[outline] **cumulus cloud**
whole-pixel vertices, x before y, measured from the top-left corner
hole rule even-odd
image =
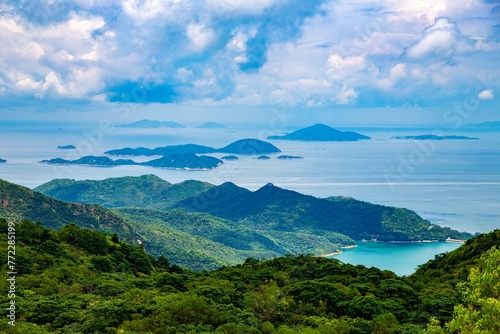
[[[409,102],[424,105],[461,98],[460,93],[468,90],[478,77],[500,76],[495,56],[500,50],[498,23],[492,4],[474,0],[458,2],[452,0],[407,2],[393,0],[369,1],[326,0],[311,2],[296,0],[165,0],[115,0],[102,2],[91,0],[16,1],[9,0],[1,7],[0,24],[0,39],[3,43],[0,55],[0,101],[6,103],[14,98],[21,100],[57,100],[76,99],[88,101],[163,103],[193,101],[252,104],[282,104],[309,107],[353,104],[361,106],[401,105]],[[493,92],[489,88],[478,95],[479,99],[493,99]]]
[[[478,94],[478,98],[481,100],[489,100],[494,99],[494,95],[492,90],[483,90]]]
[[[455,24],[451,23],[448,18],[439,18],[430,26],[424,30],[422,38],[412,45],[406,50],[407,56],[411,59],[419,59],[431,56],[448,57],[455,53],[460,34]]]

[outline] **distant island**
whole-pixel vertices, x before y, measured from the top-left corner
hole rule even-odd
[[[116,127],[129,128],[183,128],[187,127],[177,122],[165,121],[151,120],[147,119],[143,119],[132,123],[126,124],[122,124],[116,125]]]
[[[108,167],[126,165],[136,165],[137,163],[132,160],[118,159],[120,160],[113,160],[108,157],[98,156],[85,156],[75,160],[68,160],[60,158],[51,159],[47,160],[42,160],[41,163],[52,164],[80,165],[83,165],[99,167]]]
[[[265,155],[260,155],[262,156],[257,157],[257,159],[262,160],[267,160],[271,159],[270,157]]]
[[[212,122],[207,122],[201,125],[197,126],[197,128],[211,129],[215,129],[220,128],[220,129],[225,128],[227,128],[227,126],[223,124]]]
[[[173,154],[161,157],[161,158],[141,163],[138,163],[129,159],[122,159],[114,160],[104,156],[87,156],[74,160],[67,160],[59,158],[47,160],[42,160],[41,163],[52,164],[79,165],[98,167],[111,167],[129,165],[138,165],[159,168],[194,170],[207,170],[212,169],[223,163],[223,161],[214,157],[204,156],[198,156],[193,153],[181,153],[179,154]]]
[[[152,149],[142,147],[134,148],[136,149],[130,148],[116,149],[104,152],[104,154],[108,155],[121,156],[146,156],[165,155],[185,153],[195,153],[199,154],[212,153],[216,152],[216,149],[207,146],[192,144],[186,144],[182,145],[176,145],[161,147],[159,147]]]
[[[279,153],[282,151],[270,143],[255,139],[250,138],[236,141],[222,148],[218,149],[206,146],[193,144],[178,145],[159,147],[153,149],[143,148],[145,147],[116,149],[104,152],[105,155],[122,156],[143,156],[164,155],[184,153],[204,154],[207,153],[223,153],[249,155],[256,154],[264,154]]]
[[[238,160],[240,159],[236,156],[232,155],[227,155],[229,156],[224,156],[220,159],[227,160]]]
[[[315,124],[315,125],[298,130],[286,135],[278,136],[268,136],[267,139],[274,140],[281,140],[304,141],[351,141],[366,140],[371,138],[369,137],[355,132],[349,131],[341,131],[333,128],[324,124]]]
[[[249,138],[247,139],[242,139],[234,142],[224,147],[215,151],[223,153],[240,154],[246,155],[263,154],[279,153],[282,151],[275,146],[273,144],[256,139]]]
[[[493,121],[491,122],[472,123],[470,123],[465,125],[465,127],[469,128],[473,128],[492,129],[500,129],[500,121]]]
[[[479,140],[479,138],[474,137],[470,137],[459,135],[453,135],[441,136],[429,134],[424,134],[426,135],[405,136],[393,136],[392,139],[419,140]]]
[[[281,159],[285,160],[292,159],[303,159],[303,157],[302,156],[298,156],[284,155],[280,155],[282,156],[278,156],[277,159]]]
[[[7,161],[7,160],[0,158],[0,163],[6,163]]]
[[[207,170],[215,168],[224,162],[223,161],[214,157],[206,156],[203,155],[199,156],[193,153],[182,153],[180,154],[174,154],[166,156],[150,161],[142,163],[141,165],[154,167],[159,168],[177,169],[192,170]]]
[[[59,146],[56,148],[60,149],[67,150],[73,149],[75,149],[77,148],[73,145],[64,145],[63,146]]]

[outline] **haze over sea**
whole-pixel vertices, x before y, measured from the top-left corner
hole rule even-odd
[[[1,142],[0,157],[9,162],[0,165],[0,178],[32,188],[56,178],[69,178],[78,180],[154,174],[172,183],[195,179],[217,184],[229,181],[254,191],[269,182],[281,187],[320,197],[337,196],[348,196],[373,203],[409,208],[433,223],[463,231],[474,232],[488,232],[500,227],[500,137],[497,132],[450,131],[443,134],[462,134],[481,139],[475,140],[419,141],[390,139],[394,136],[432,133],[436,129],[428,128],[415,129],[405,128],[353,128],[349,129],[371,136],[371,140],[355,142],[309,142],[271,141],[287,155],[299,155],[305,159],[295,160],[257,160],[255,156],[240,156],[240,160],[226,162],[218,168],[210,171],[191,171],[158,169],[139,166],[123,166],[107,168],[80,166],[59,166],[40,164],[39,160],[59,157],[75,159],[85,155],[101,155],[109,149],[141,146],[151,148],[161,146],[192,143],[217,147],[222,147],[235,140],[249,137],[264,139],[267,134],[265,127],[232,127],[231,130],[186,128],[182,129],[137,129],[113,128],[104,134],[96,124],[89,123],[21,122],[5,122],[0,124]],[[366,244],[355,250],[347,250],[338,258],[347,262],[374,265],[403,274],[410,274],[415,267],[438,253],[453,249],[458,245],[375,245]],[[60,150],[56,146],[70,144],[78,146],[78,150]],[[407,261],[404,269],[398,263],[397,256]],[[213,154],[219,158],[223,154]]]

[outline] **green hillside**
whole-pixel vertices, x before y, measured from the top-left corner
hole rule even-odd
[[[43,222],[44,226],[53,229],[58,229],[71,222],[76,224],[81,227],[98,230],[110,233],[116,233],[120,237],[135,242],[140,238],[126,222],[117,214],[98,205],[92,204],[85,204],[67,203],[51,198],[33,190],[1,180],[0,181],[0,216],[12,221],[26,219]]]
[[[35,189],[62,200],[87,203],[97,203],[110,208],[121,209],[115,213],[126,218],[126,222],[140,237],[148,252],[154,255],[167,255],[172,262],[196,270],[213,269],[223,265],[232,265],[243,262],[245,258],[271,258],[288,254],[328,254],[339,251],[340,247],[354,244],[356,240],[376,238],[380,240],[419,240],[428,239],[443,240],[449,237],[460,239],[471,235],[432,225],[410,210],[376,205],[343,197],[334,197],[322,199],[279,188],[269,184],[254,192],[228,182],[218,186],[193,180],[172,184],[151,174],[139,177],[115,178],[99,181],[54,180]],[[172,206],[186,210],[171,210]]]
[[[214,187],[211,184],[199,181],[191,180],[186,181],[176,184],[172,184],[154,175],[145,175],[138,177],[129,177],[111,178],[97,181],[91,180],[78,181],[66,179],[59,179],[51,181],[33,189],[59,200],[82,203],[93,203],[102,205],[109,208],[122,207],[137,207],[146,208],[165,209],[173,205],[183,199],[195,196]]]
[[[16,296],[11,298],[5,293],[0,295],[0,306],[5,310],[15,301],[15,327],[8,324],[9,318],[4,316],[0,321],[0,332],[5,333],[127,333],[219,333],[234,334],[245,333],[266,334],[399,333],[406,334],[429,333],[453,333],[459,325],[468,332],[495,333],[499,326],[494,320],[500,309],[500,287],[498,283],[500,251],[491,247],[499,247],[498,231],[475,238],[453,252],[440,256],[419,269],[420,273],[409,277],[399,277],[389,271],[343,264],[339,260],[309,256],[289,256],[266,260],[247,259],[243,264],[202,272],[194,272],[171,264],[168,258],[149,256],[142,248],[121,242],[114,236],[68,224],[55,232],[25,220],[9,226],[4,219],[0,219],[0,253],[3,258],[0,289],[7,292],[9,283],[6,278],[7,231],[14,226],[16,235]],[[452,268],[467,266],[474,269],[466,280],[456,276],[452,285],[439,272],[430,272],[433,281],[423,280],[431,266],[460,259]],[[461,262],[469,255],[474,257],[474,264]],[[470,299],[472,292],[475,297],[473,310]],[[439,325],[447,323],[444,331]]]
[[[256,229],[269,229],[287,232],[308,229],[331,231],[344,234],[356,240],[367,239],[376,239],[382,241],[393,241],[444,240],[448,237],[459,239],[470,238],[470,234],[442,228],[423,219],[414,212],[410,210],[373,204],[343,197],[334,197],[327,199],[322,199],[279,188],[271,184],[265,186],[254,192],[238,187],[231,183],[225,183],[193,198],[189,198],[179,202],[174,206],[184,208],[190,211],[201,211],[220,217],[238,222]]]

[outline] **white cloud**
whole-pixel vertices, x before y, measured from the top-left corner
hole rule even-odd
[[[152,19],[158,16],[165,15],[171,16],[185,7],[183,6],[188,6],[188,2],[181,0],[125,0],[122,4],[124,11],[129,15],[135,19],[140,21],[144,21]]]
[[[407,51],[408,57],[412,59],[418,59],[430,56],[448,57],[455,53],[457,42],[458,44],[459,34],[455,24],[453,24],[446,18],[438,18],[433,25],[424,30],[422,38],[417,42],[409,47]]]
[[[327,73],[335,80],[341,81],[345,79],[349,76],[366,68],[365,56],[358,56],[342,57],[336,54],[334,54],[329,56],[326,67],[327,67]]]
[[[264,10],[279,2],[286,2],[282,0],[254,0],[250,1],[246,0],[206,0],[209,7],[217,11],[225,13],[248,14],[253,14],[253,15],[261,13]]]
[[[354,103],[358,98],[358,94],[353,88],[349,88],[344,86],[342,88],[336,97],[336,100],[338,104],[345,105]]]
[[[187,28],[186,33],[189,38],[191,42],[192,48],[196,51],[202,51],[208,47],[212,44],[216,37],[214,30],[200,23],[201,24],[190,24]]]
[[[12,96],[25,96],[43,99],[74,98],[99,101],[121,89],[150,84],[170,90],[178,101],[229,101],[233,103],[276,103],[290,105],[311,106],[343,104],[388,105],[420,102],[432,104],[461,98],[458,93],[470,89],[479,76],[500,76],[495,55],[500,52],[500,45],[494,29],[499,20],[491,11],[494,5],[477,0],[424,0],[420,1],[376,0],[359,1],[341,0],[325,0],[319,9],[312,5],[295,12],[299,0],[143,0],[112,0],[103,4],[94,0],[71,0],[53,12],[60,15],[43,22],[30,22],[30,15],[10,7],[0,7],[4,11],[0,18],[0,39],[5,47],[0,51],[0,86],[2,90],[2,103]],[[480,92],[478,98],[493,98],[493,93]],[[295,13],[285,21],[275,15],[286,15],[287,11]]]
[[[492,90],[483,90],[478,94],[478,98],[482,100],[489,100],[494,99],[494,95]]]

